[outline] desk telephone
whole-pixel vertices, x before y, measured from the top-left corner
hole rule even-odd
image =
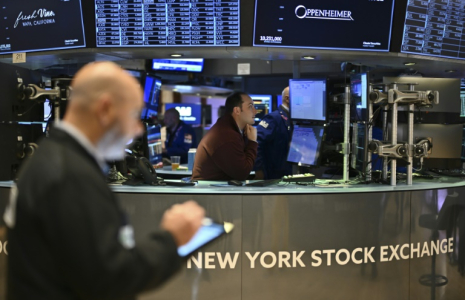
[[[174,186],[194,186],[196,182],[184,182],[164,181],[164,179],[157,176],[156,170],[153,167],[149,160],[145,157],[139,157],[131,155],[126,156],[126,161],[128,169],[134,177],[134,181],[138,181],[145,184],[155,186],[167,186],[165,185]]]

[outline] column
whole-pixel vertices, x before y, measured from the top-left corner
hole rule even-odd
[[[143,17],[142,0],[120,0],[120,14],[121,36],[121,46],[139,46],[143,45]]]
[[[425,37],[425,42],[423,50],[423,54],[441,55],[442,50],[442,46],[445,30],[445,17],[447,13],[447,6],[448,0],[430,0],[428,8],[428,17],[426,26]]]
[[[95,0],[96,16],[96,32],[97,46],[103,46],[120,45],[120,29],[119,6],[119,0]]]
[[[453,1],[449,1],[447,5],[447,9],[444,18],[444,25],[445,23],[444,32],[444,36],[441,54],[442,56],[446,56],[455,58],[459,57],[460,43],[462,35],[462,28],[463,27],[459,26],[460,20],[460,12],[455,9],[457,9],[456,5]]]
[[[167,11],[168,15],[167,32],[167,45],[190,45],[190,0],[167,0]]]
[[[215,27],[214,18],[215,14],[214,3],[215,0],[191,0],[190,14],[191,28],[191,45],[215,45]]]
[[[216,45],[239,45],[239,26],[239,0],[215,0],[215,12],[216,34]]]
[[[166,0],[145,0],[144,7],[144,45],[166,45],[167,43],[166,34],[167,36],[167,19]]]

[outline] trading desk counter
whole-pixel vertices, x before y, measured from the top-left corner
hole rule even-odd
[[[130,217],[135,230],[136,243],[157,227],[163,212],[172,205],[191,199],[198,201],[213,219],[232,222],[236,226],[231,234],[206,247],[188,261],[180,274],[160,290],[142,295],[138,299],[206,299],[246,300],[319,299],[369,300],[386,299],[462,299],[465,292],[465,181],[454,178],[439,178],[414,182],[413,186],[401,184],[395,187],[377,184],[362,185],[348,184],[331,184],[318,180],[315,185],[304,186],[293,184],[263,187],[210,186],[211,182],[204,182],[192,187],[152,186],[112,186]],[[4,277],[7,245],[4,228],[0,228],[0,241],[2,245],[0,256],[0,278]],[[0,214],[6,205],[11,182],[2,182],[0,186]],[[0,291],[5,290],[1,282]]]

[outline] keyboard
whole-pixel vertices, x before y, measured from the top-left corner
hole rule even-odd
[[[162,184],[162,185],[171,186],[185,187],[188,186],[194,186],[197,184],[194,182],[176,182],[168,181],[164,181]]]
[[[246,184],[245,186],[251,186],[264,187],[280,183],[283,180],[279,178],[277,179],[272,179],[256,181],[251,183]]]
[[[306,173],[304,174],[300,174],[284,176],[282,179],[283,182],[314,182],[316,178],[315,175],[314,175],[310,173]]]
[[[430,170],[431,173],[436,174],[438,175],[436,176],[454,177],[465,177],[465,173],[462,172],[462,170]]]

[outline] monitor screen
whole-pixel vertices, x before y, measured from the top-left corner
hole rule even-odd
[[[277,108],[279,108],[282,104],[282,95],[280,94],[281,95],[277,95]]]
[[[269,113],[269,108],[271,107],[272,101],[272,95],[267,95],[249,94],[254,103],[256,111],[255,120],[255,125],[259,125],[258,124],[263,118],[263,117]]]
[[[169,109],[174,108],[180,113],[180,119],[187,124],[192,125],[200,125],[201,123],[201,119],[202,105],[198,104],[182,103],[166,103],[165,106],[165,111]]]
[[[145,80],[144,91],[144,97],[145,107],[142,111],[141,115],[141,119],[149,119],[153,117],[158,115],[159,100],[160,96],[161,86],[161,79],[153,76],[147,75]]]
[[[303,1],[299,0],[256,0],[253,46],[276,47],[288,47],[376,51],[389,52],[390,42],[394,4],[394,0],[334,0],[330,1],[322,0]]]
[[[291,79],[289,82],[290,110],[290,118],[296,120],[301,120],[326,121],[326,79]]]
[[[462,31],[465,29],[463,19],[463,1],[408,1],[406,11],[403,33],[401,52],[406,53],[460,59],[465,59],[465,49],[462,42]]]
[[[366,134],[368,129],[365,123],[352,123],[352,139],[353,149],[351,157],[351,168],[355,169],[364,173],[366,172],[366,166],[368,162],[367,160],[368,156],[367,151],[367,144],[368,142],[366,138],[367,134]]]
[[[269,109],[268,105],[264,104],[255,104],[256,113],[255,118],[255,125],[259,125],[257,124],[269,113]]]
[[[162,142],[161,137],[160,126],[156,125],[147,125],[146,127],[146,131],[148,151],[148,158],[150,162],[154,165],[162,161]]]
[[[240,46],[240,0],[216,1],[184,1],[179,0],[161,1],[126,1],[109,1],[95,0],[97,47],[180,47],[185,46],[189,47],[196,46]]]
[[[81,5],[81,0],[58,1],[60,0],[44,0],[40,1],[34,0],[2,0],[0,6],[0,54],[53,50],[86,47]]]
[[[287,160],[288,162],[297,163],[300,165],[317,165],[318,160],[324,132],[324,126],[305,126],[295,125],[293,131],[290,147]]]
[[[415,143],[424,138],[431,138],[433,147],[429,158],[461,158],[461,152],[463,129],[463,124],[414,124],[413,132],[414,142]],[[397,141],[408,141],[408,124],[398,124],[398,130]]]
[[[204,59],[152,59],[152,70],[161,71],[171,71],[192,72],[198,72],[196,73],[202,72],[203,69]]]
[[[439,104],[427,109],[430,112],[445,112],[458,113],[461,107],[461,103],[460,99],[461,95],[460,79],[456,78],[439,78],[417,77],[406,76],[404,77],[383,77],[383,83],[391,84],[392,83],[398,83],[398,90],[406,90],[409,88],[404,84],[409,83],[418,83],[414,86],[415,91],[425,91],[430,90],[439,92]]]
[[[368,90],[367,75],[366,73],[362,73],[360,74],[353,74],[350,76],[351,82],[351,93],[352,97],[357,109],[366,109],[367,107],[367,98]]]

